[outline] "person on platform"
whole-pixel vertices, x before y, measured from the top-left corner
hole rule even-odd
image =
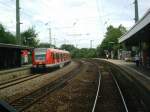
[[[138,55],[136,55],[135,58],[136,66],[139,67],[139,65],[140,59]]]
[[[108,61],[109,56],[107,52],[106,57]]]

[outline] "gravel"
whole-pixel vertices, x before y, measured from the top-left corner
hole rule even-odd
[[[93,105],[96,93],[98,81],[98,73],[96,67],[92,64],[88,62],[84,62],[84,68],[82,68],[82,71],[78,74],[73,79],[69,81],[67,85],[51,93],[47,96],[42,99],[37,103],[33,105],[25,111],[28,112],[87,112],[91,110],[92,110]]]
[[[0,99],[7,100],[5,101],[11,102],[16,99],[17,99],[34,91],[39,88],[40,88],[45,85],[67,73],[73,69],[77,66],[77,63],[73,62],[72,62],[67,66],[63,67],[62,69],[58,69],[57,71],[50,73],[44,75],[24,82],[10,87],[0,90]]]

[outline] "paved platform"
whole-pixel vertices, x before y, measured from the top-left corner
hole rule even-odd
[[[111,62],[120,66],[123,66],[138,72],[146,76],[150,77],[150,69],[146,68],[142,66],[137,67],[135,63],[133,62],[127,62],[123,60],[117,60],[107,59],[109,60],[105,60]]]
[[[32,64],[26,64],[28,65],[23,65],[20,67],[8,69],[0,70],[0,74],[8,73],[16,71],[21,71],[22,70],[31,68]]]
[[[136,67],[135,63],[131,62],[126,62],[122,60],[102,59],[97,59],[99,60],[103,63],[109,64],[112,69],[115,69],[121,73],[121,75],[127,77],[125,78],[129,80],[127,81],[130,81],[133,85],[135,89],[136,87],[138,94],[139,92],[139,97],[140,97],[142,102],[145,102],[143,103],[148,111],[146,112],[150,112],[150,106],[149,108],[150,100],[150,74],[149,69],[144,68],[140,67]],[[115,70],[114,74],[116,72]]]
[[[113,67],[114,65],[120,68],[129,74],[130,78],[131,77],[136,81],[140,83],[141,83],[142,86],[146,88],[147,88],[147,89],[150,93],[150,73],[148,69],[146,70],[143,69],[145,68],[140,68],[136,67],[136,65],[134,63],[130,62],[126,62],[122,60],[114,60],[110,59],[106,60],[108,59],[104,59],[96,58],[99,60],[110,63]]]
[[[126,62],[122,60],[117,60],[107,59],[109,60],[105,59],[100,59],[98,60],[104,61],[109,63],[113,66],[115,65],[117,66],[128,73],[130,77],[131,77],[135,80],[133,81],[136,81],[141,84],[144,88],[148,88],[147,89],[150,93],[150,72],[147,72],[150,70],[142,70],[145,68],[140,68],[136,67],[136,65],[134,63],[130,62]]]

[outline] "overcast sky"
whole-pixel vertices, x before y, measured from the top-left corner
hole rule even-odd
[[[40,42],[49,42],[49,28],[51,28],[51,32],[52,42],[59,46],[64,43],[69,44],[73,44],[78,47],[81,48],[85,47],[88,48],[90,47],[90,40],[92,40],[92,47],[97,47],[98,44],[100,44],[104,37],[104,33],[106,32],[106,27],[110,25],[110,24],[116,27],[121,24],[128,29],[134,25],[134,9],[133,0],[20,0],[20,4],[21,10],[20,8],[21,18],[21,31],[24,31],[30,27],[34,26],[36,30],[39,34],[38,38],[40,39]],[[0,0],[0,22],[11,32],[15,33],[15,0]],[[139,17],[141,18],[146,11],[150,8],[150,0],[138,0],[139,4]]]

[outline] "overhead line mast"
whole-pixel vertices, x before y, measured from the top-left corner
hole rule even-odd
[[[136,0],[134,1],[135,9],[135,17],[134,20],[135,18],[135,23],[139,20],[138,7],[138,0]]]
[[[49,28],[49,37],[50,49],[52,47],[52,43],[51,34],[51,28]]]
[[[20,8],[19,3],[20,5],[19,0],[16,0],[16,32],[17,44],[20,45],[21,45],[21,41],[20,28]]]

